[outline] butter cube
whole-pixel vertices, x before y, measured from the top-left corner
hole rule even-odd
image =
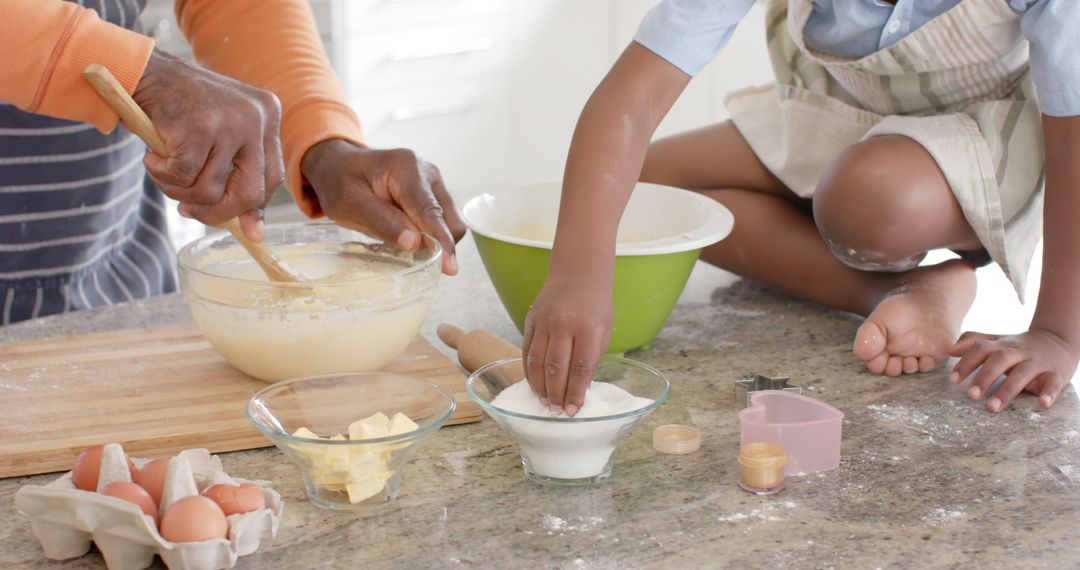
[[[392,417],[390,424],[390,435],[399,435],[412,432],[419,429],[419,426],[407,416],[399,412]],[[387,455],[391,452],[406,448],[413,443],[409,440],[401,442],[385,444]]]
[[[393,474],[388,465],[391,451],[407,447],[410,442],[392,444],[344,445],[328,445],[293,443],[289,446],[313,464],[308,475],[312,483],[331,491],[347,491],[351,503],[358,503],[379,494]],[[418,429],[417,424],[404,414],[398,413],[391,418],[380,412],[350,424],[347,438],[340,433],[327,439],[334,441],[360,441],[380,438],[412,432]],[[305,428],[300,428],[293,434],[298,437],[319,439],[318,435]]]
[[[349,466],[349,446],[345,445],[324,445],[325,453],[324,462],[320,469],[331,472],[339,471],[343,472],[348,470]],[[342,434],[338,434],[328,439],[332,441],[346,441],[346,439]]]
[[[321,437],[305,427],[300,427],[292,434],[294,437],[298,437],[310,439],[321,439]]]
[[[381,470],[385,468],[385,463],[379,455],[379,446],[364,446],[354,449],[351,454],[349,468],[350,474],[360,474],[368,472]]]
[[[321,444],[313,443],[309,444],[305,443],[290,443],[289,447],[308,461],[316,465],[320,463],[324,454]],[[309,439],[322,439],[317,435],[305,427],[301,427],[293,433],[294,436]]]
[[[380,451],[381,446],[366,446],[362,448],[354,449],[351,458],[347,488],[351,503],[357,503],[369,498],[381,492],[387,480],[392,476],[384,457],[384,452]]]
[[[380,412],[366,418],[353,422],[349,427],[349,437],[351,440],[372,439],[386,437],[390,432],[390,421],[385,414]]]
[[[407,416],[400,412],[395,414],[389,423],[389,435],[398,435],[419,429],[419,426]]]
[[[330,490],[337,491],[345,490],[348,482],[348,471],[333,471],[313,470],[308,474],[313,484]]]
[[[374,496],[381,492],[385,486],[385,482],[390,476],[390,471],[383,473],[373,473],[361,478],[355,479],[351,478],[346,487],[349,497],[350,502],[355,504],[361,502]]]

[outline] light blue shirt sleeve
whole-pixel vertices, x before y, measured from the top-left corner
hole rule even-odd
[[[664,0],[645,15],[635,36],[634,40],[689,75],[694,76],[725,47],[739,23],[754,4],[754,0]],[[1080,2],[1080,0],[1065,0],[1069,2]]]
[[[1022,31],[1030,43],[1030,67],[1037,89],[1040,106],[1043,113],[1052,116],[1080,116],[1080,0],[1008,0],[1010,5],[1015,11],[1024,13],[1021,20]]]

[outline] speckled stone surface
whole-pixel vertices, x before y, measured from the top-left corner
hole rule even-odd
[[[630,435],[618,450],[613,478],[597,488],[549,489],[524,480],[515,444],[491,421],[445,429],[406,467],[400,499],[367,514],[344,514],[320,510],[307,503],[298,471],[273,449],[223,454],[227,471],[241,477],[269,479],[288,502],[278,537],[270,548],[239,560],[236,568],[625,568],[629,567],[956,568],[1080,568],[1080,405],[1072,388],[1049,413],[1038,409],[1034,398],[1025,397],[1004,413],[992,415],[948,384],[941,372],[894,380],[871,376],[852,358],[849,348],[858,320],[781,297],[701,265],[653,349],[630,354],[664,371],[675,385],[671,398]],[[753,372],[788,373],[812,395],[845,412],[842,467],[832,473],[790,479],[787,488],[776,496],[752,496],[735,486],[738,426],[732,382]],[[470,328],[485,327],[515,341],[520,339],[499,303],[471,244],[462,253],[463,276],[444,280],[425,332],[430,338],[435,324],[446,319]],[[186,321],[189,317],[180,297],[172,297],[1,328],[0,341]],[[50,480],[46,476],[0,480],[0,568],[98,568],[103,563],[96,553],[66,562],[46,561],[25,520],[15,514],[11,497],[20,486]],[[688,421],[703,431],[702,450],[689,456],[661,456],[651,449],[650,434],[655,425]]]

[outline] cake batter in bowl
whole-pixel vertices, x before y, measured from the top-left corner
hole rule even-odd
[[[183,248],[178,255],[182,289],[196,322],[208,341],[236,368],[263,381],[274,382],[288,378],[334,373],[374,371],[383,367],[405,350],[415,337],[427,315],[440,273],[442,249],[434,239],[425,235],[420,249],[410,252],[361,233],[326,222],[309,222],[294,224],[267,225],[265,245],[308,280],[300,283],[271,283],[241,246],[224,231],[200,239]]]

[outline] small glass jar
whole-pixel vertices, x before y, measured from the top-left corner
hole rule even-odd
[[[740,466],[739,486],[745,490],[757,494],[770,494],[778,492],[783,488],[785,480],[785,467],[788,462],[788,456],[784,448],[778,444],[763,442],[755,442],[742,445],[738,459]]]

